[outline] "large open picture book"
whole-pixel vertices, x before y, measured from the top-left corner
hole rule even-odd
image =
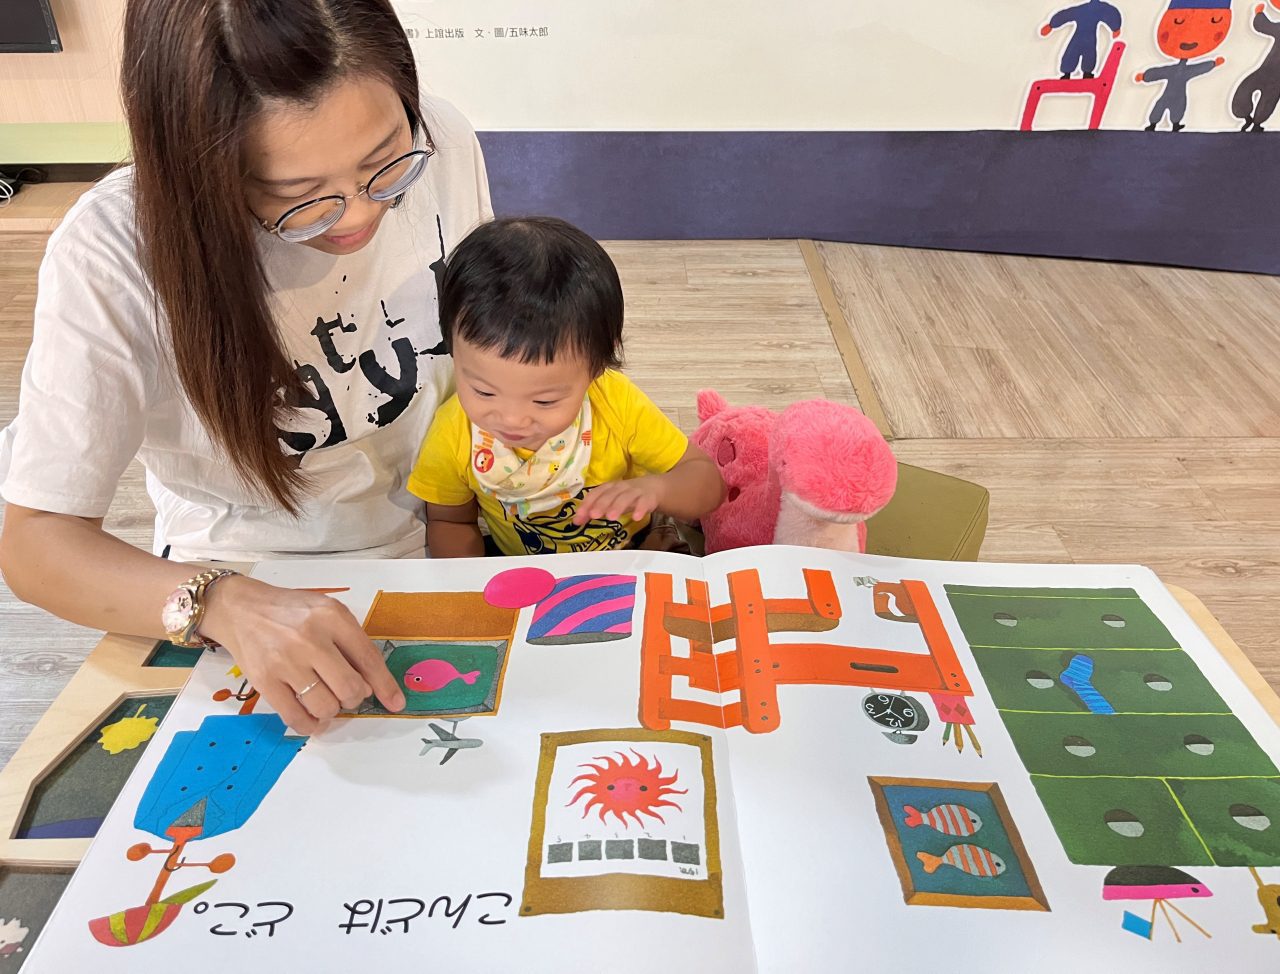
[[[289,731],[224,650],[205,651],[161,721],[122,728],[112,746],[144,750],[27,959],[23,972],[410,969],[547,972],[822,971],[864,967],[962,972],[1280,971],[1280,736],[1269,691],[1249,685],[1152,572],[1138,567],[920,562],[771,546],[696,558],[640,552],[461,561],[287,561],[258,564],[253,574],[277,585],[323,590],[352,609],[406,693],[406,710],[390,715],[373,698],[307,738]]]

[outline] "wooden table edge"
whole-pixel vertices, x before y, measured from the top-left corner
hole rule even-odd
[[[1179,586],[1165,583],[1166,587],[1231,667],[1236,674],[1273,719],[1280,725],[1280,697],[1256,668],[1247,655],[1231,637],[1200,599],[1189,591]]]

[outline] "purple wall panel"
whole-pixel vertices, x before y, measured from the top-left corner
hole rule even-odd
[[[963,132],[481,132],[497,212],[559,214],[601,239],[647,239],[796,237],[919,247],[1108,259],[1280,274],[1280,195],[1271,184],[1280,159],[1280,143],[1265,134],[969,131]]]

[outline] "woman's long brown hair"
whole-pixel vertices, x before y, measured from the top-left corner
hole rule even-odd
[[[285,354],[270,309],[268,284],[256,247],[257,227],[243,200],[242,146],[248,125],[267,99],[312,104],[337,81],[353,75],[381,77],[400,95],[416,131],[422,124],[416,68],[409,42],[388,0],[129,0],[125,19],[122,91],[132,140],[139,255],[154,288],[159,320],[165,321],[182,387],[199,417],[248,487],[296,515],[307,484],[296,462],[283,451],[276,431],[280,413],[301,391],[301,384]]]

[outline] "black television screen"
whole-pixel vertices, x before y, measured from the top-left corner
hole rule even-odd
[[[0,52],[57,52],[62,50],[62,45],[48,0],[2,0],[3,10],[0,14]]]

